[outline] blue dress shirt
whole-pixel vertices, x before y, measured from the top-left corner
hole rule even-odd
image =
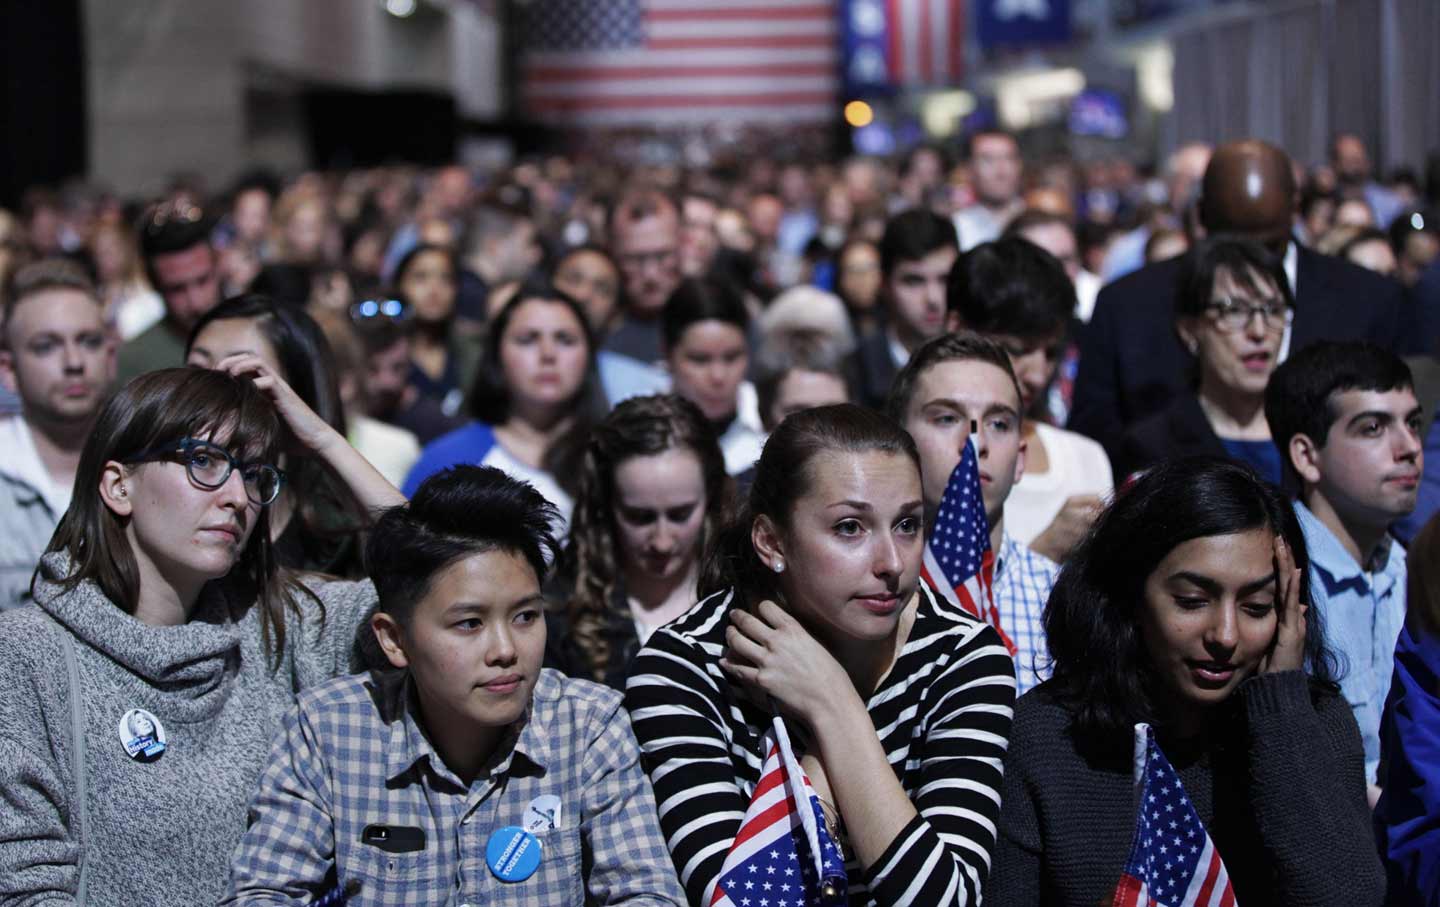
[[[1396,641],[1404,623],[1406,611],[1406,563],[1404,549],[1388,537],[1372,571],[1367,572],[1332,533],[1303,503],[1297,501],[1294,506],[1308,546],[1311,568],[1310,594],[1322,622],[1328,646],[1341,657],[1341,691],[1354,713],[1362,735],[1367,783],[1375,784],[1380,752],[1380,718],[1390,685]]]

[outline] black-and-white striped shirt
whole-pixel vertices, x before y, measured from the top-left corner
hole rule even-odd
[[[918,813],[871,867],[848,863],[851,904],[902,905],[974,905],[989,870],[1000,806],[999,790],[1012,713],[1015,684],[1013,664],[997,633],[986,624],[946,606],[923,583],[911,633],[891,671],[866,704],[889,762]],[[772,715],[726,677],[719,665],[733,594],[723,591],[704,600],[681,619],[656,632],[635,660],[627,686],[626,702],[656,796],[663,832],[692,906],[709,905],[716,881],[760,775],[762,737]],[[829,773],[846,772],[846,765],[826,766]]]

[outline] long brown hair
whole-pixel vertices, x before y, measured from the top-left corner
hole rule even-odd
[[[676,395],[660,395],[627,399],[592,429],[582,457],[580,480],[565,557],[568,570],[575,578],[575,590],[566,606],[571,634],[597,680],[603,679],[611,651],[603,631],[611,616],[612,600],[620,580],[614,513],[616,497],[615,474],[619,465],[632,457],[656,455],[672,449],[690,450],[699,459],[706,495],[704,524],[697,554],[704,551],[706,540],[725,523],[729,512],[729,482],[720,448],[706,419],[693,403]]]
[[[98,490],[107,462],[127,463],[144,452],[186,437],[212,439],[250,461],[274,462],[281,447],[282,425],[272,404],[250,380],[202,368],[186,367],[151,371],[132,380],[105,402],[81,453],[70,507],[61,519],[46,551],[68,554],[70,572],[57,582],[68,591],[87,581],[94,582],[112,603],[133,615],[140,596],[140,570],[125,531],[127,520],[109,509]],[[249,599],[252,595],[259,605],[262,634],[267,647],[277,658],[285,646],[285,609],[295,609],[290,583],[278,572],[272,553],[268,509],[262,508],[244,551],[227,578]]]

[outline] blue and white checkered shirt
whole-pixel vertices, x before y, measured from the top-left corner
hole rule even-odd
[[[1042,621],[1043,611],[1059,569],[1058,565],[1004,533],[993,588],[994,600],[1001,625],[1015,647],[1015,664],[1017,679],[1017,697],[1050,676],[1047,647]]]
[[[415,720],[410,685],[403,675],[358,675],[340,678],[303,693],[284,721],[250,810],[251,823],[233,857],[231,888],[224,904],[306,904],[338,884],[358,881],[361,889],[347,901],[353,907],[411,907],[415,905],[577,905],[595,903],[679,907],[685,899],[658,823],[651,786],[639,763],[639,750],[618,692],[547,669],[538,677],[528,718],[502,742],[495,756],[468,788],[447,768]],[[486,862],[486,843],[495,829],[523,825],[525,812],[535,798],[548,794],[560,798],[559,825],[536,834],[543,846],[540,867],[526,880],[506,883],[492,874]],[[361,840],[365,828],[376,825],[424,832],[423,844],[408,852],[391,852]]]

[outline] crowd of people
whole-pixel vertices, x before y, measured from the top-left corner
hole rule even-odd
[[[761,880],[753,895],[721,889],[779,717],[787,727],[851,904],[1109,904],[1133,854],[1136,726],[1150,726],[1244,905],[1424,905],[1440,895],[1440,172],[1374,177],[1363,142],[1343,134],[1315,167],[1257,140],[1180,147],[1153,173],[1120,161],[1023,160],[1016,137],[994,129],[897,157],[802,160],[758,152],[701,166],[553,155],[482,173],[458,165],[248,176],[218,193],[187,177],[156,198],[131,199],[82,185],[32,190],[16,214],[0,211],[0,444],[0,829],[0,905],[113,903],[602,904],[786,907],[822,903],[812,880]],[[957,583],[948,564],[976,555],[979,585]]]

